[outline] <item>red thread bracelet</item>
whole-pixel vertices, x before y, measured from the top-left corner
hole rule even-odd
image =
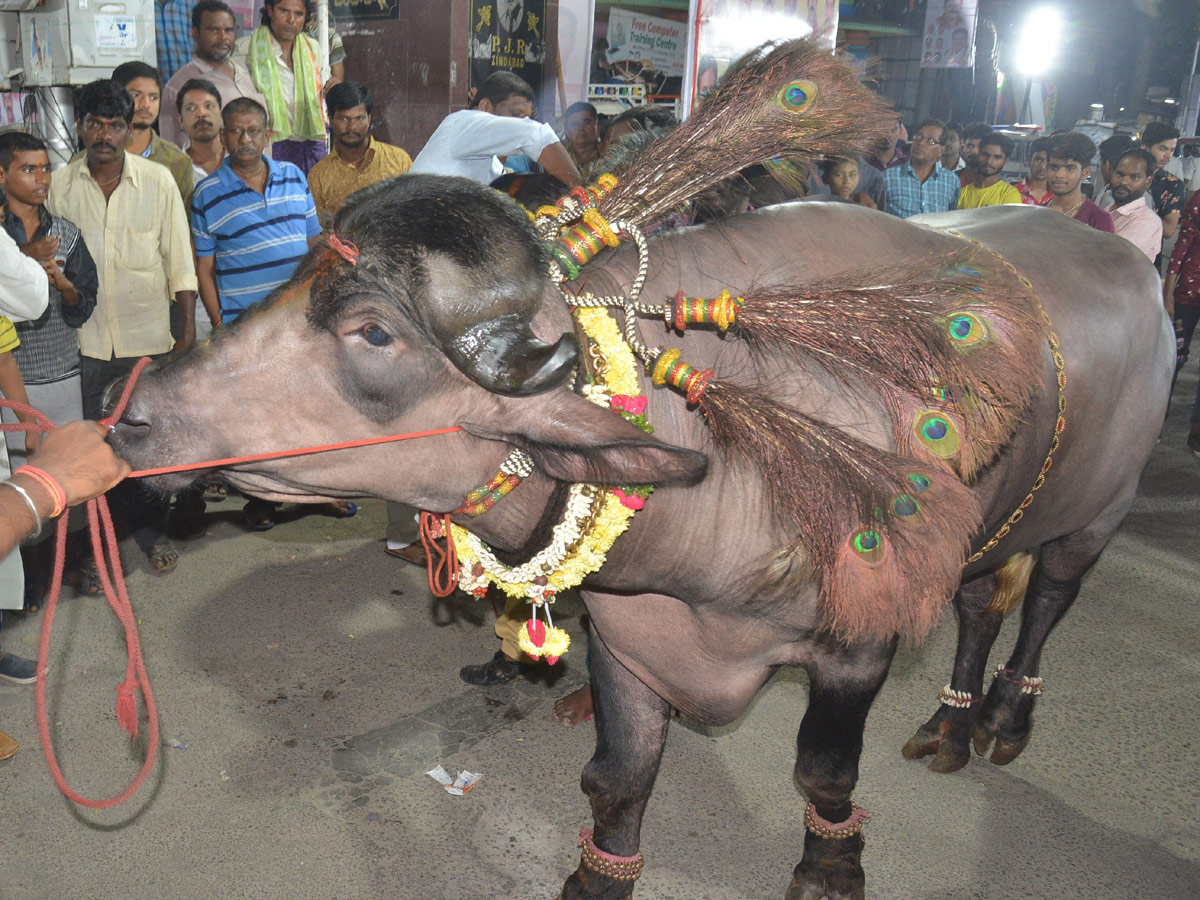
[[[29,465],[24,465],[16,470],[13,474],[25,474],[32,478],[48,490],[52,497],[53,503],[53,508],[48,518],[56,518],[63,513],[66,508],[67,502],[65,491],[55,479],[42,469]]]

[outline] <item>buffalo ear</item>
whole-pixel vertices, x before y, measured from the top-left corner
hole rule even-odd
[[[479,437],[502,440],[529,452],[539,470],[557,480],[608,485],[694,483],[704,478],[708,462],[705,454],[661,442],[614,414],[566,390],[559,390],[528,398],[511,398],[504,403],[506,426],[502,428],[463,423],[464,430]]]

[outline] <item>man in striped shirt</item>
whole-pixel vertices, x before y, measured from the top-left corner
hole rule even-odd
[[[229,322],[287,282],[321,231],[314,202],[303,173],[292,163],[268,159],[263,155],[269,139],[267,110],[255,100],[240,96],[223,107],[221,137],[228,153],[220,166],[194,189],[191,217],[200,295],[215,328]],[[263,532],[274,526],[273,513],[279,504],[252,497],[244,508],[247,528]],[[357,513],[357,506],[348,501],[334,501],[322,505],[326,514],[345,519]]]
[[[228,155],[214,173],[201,181],[194,191],[191,218],[201,299],[215,327],[232,320],[287,281],[321,230],[312,196],[303,173],[292,163],[272,161],[263,155],[269,139],[266,109],[254,100],[244,97],[233,100],[224,107],[221,134]]]

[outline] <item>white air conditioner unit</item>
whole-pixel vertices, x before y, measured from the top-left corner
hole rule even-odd
[[[154,0],[46,0],[45,6],[20,13],[21,64],[24,69],[24,84],[39,86],[62,85],[82,85],[101,78],[108,78],[115,67],[127,61],[141,60],[152,66],[156,64]],[[0,0],[0,2],[20,2],[20,0]]]

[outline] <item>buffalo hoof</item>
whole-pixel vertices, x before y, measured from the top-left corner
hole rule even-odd
[[[935,756],[927,766],[930,771],[940,774],[947,774],[957,771],[965,766],[970,761],[970,751],[965,742],[961,744],[951,741],[946,741],[939,747]]]
[[[795,869],[785,900],[865,900],[865,877],[860,860],[864,842],[860,834],[844,839],[823,839],[806,832],[804,856]]]
[[[580,866],[566,882],[558,900],[631,900],[636,882],[620,881],[609,878]]]
[[[995,745],[989,758],[991,762],[997,765],[1007,765],[1019,756],[1031,739],[1032,731],[1027,731],[1022,737],[1010,739],[998,734],[994,734],[981,725],[977,725],[974,731],[973,742],[976,753],[981,756],[986,756],[994,738]]]
[[[928,766],[931,771],[940,774],[951,773],[964,767],[971,757],[965,727],[956,728],[956,719],[940,710],[908,740],[901,750],[905,758],[913,760],[934,756]]]
[[[902,748],[902,754],[906,759],[915,760],[937,753],[951,727],[951,722],[946,719],[935,724],[933,720],[925,725],[921,726]]]
[[[845,884],[840,877],[835,878],[833,873],[810,872],[801,874],[797,871],[790,884],[784,900],[865,900],[865,886],[863,880],[859,879],[857,884]]]

